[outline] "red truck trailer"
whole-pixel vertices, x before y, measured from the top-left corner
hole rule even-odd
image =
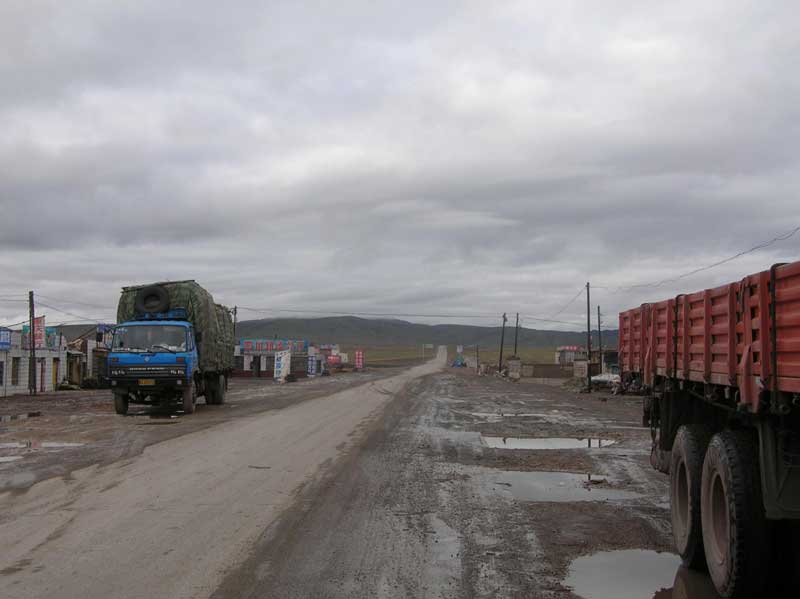
[[[794,584],[787,579],[800,568],[800,262],[781,264],[726,285],[642,305],[619,314],[619,358],[623,389],[644,392],[643,424],[651,428],[653,441],[651,464],[670,476],[671,518],[676,549],[687,566],[699,569],[707,567],[717,591],[725,598],[756,597],[770,585]]]

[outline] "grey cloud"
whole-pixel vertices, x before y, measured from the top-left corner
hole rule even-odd
[[[554,314],[589,280],[608,287],[658,280],[710,263],[800,224],[798,135],[797,10],[793,3],[606,3],[452,2],[387,5],[354,1],[331,4],[241,2],[235,10],[210,0],[181,8],[154,1],[128,4],[84,3],[79,10],[60,2],[7,2],[0,17],[5,52],[0,59],[0,262],[7,290],[15,297],[31,287],[62,301],[61,307],[90,317],[91,308],[70,301],[113,306],[120,285],[166,278],[197,278],[226,302],[254,307],[389,312]],[[676,284],[622,293],[598,289],[594,297],[607,313],[682,290],[702,288],[799,256],[800,235],[777,246]],[[0,323],[18,317],[18,305],[0,302]],[[579,301],[561,316],[581,325]]]

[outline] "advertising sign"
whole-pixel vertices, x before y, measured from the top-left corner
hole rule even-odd
[[[291,360],[291,351],[286,350],[282,351],[278,351],[275,353],[274,374],[274,379],[279,382],[283,382],[290,372]]]
[[[326,363],[332,365],[341,365],[342,361],[340,355],[329,355],[331,356],[327,356]]]
[[[35,348],[43,348],[45,345],[45,317],[41,316],[33,319],[34,335]]]
[[[7,351],[11,349],[11,333],[10,329],[4,328],[0,328],[0,351]]]
[[[315,355],[309,355],[308,360],[307,373],[310,377],[316,375],[316,365],[317,359]]]
[[[34,334],[35,348],[40,349],[47,348],[52,349],[56,349],[58,345],[58,337],[57,328],[53,327],[45,327],[45,315],[34,319]],[[22,328],[22,346],[27,349],[31,346],[29,345],[30,333],[30,326],[25,324]]]
[[[277,352],[286,350],[298,353],[308,353],[309,341],[305,340],[273,339],[242,339],[241,342],[242,353],[246,355],[271,355]]]
[[[355,368],[358,370],[362,370],[364,367],[364,354],[363,350],[355,350]]]

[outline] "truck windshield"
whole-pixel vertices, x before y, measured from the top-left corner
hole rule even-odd
[[[187,350],[187,332],[185,327],[164,325],[138,325],[140,326],[119,327],[115,330],[113,341],[113,351],[121,352],[130,351],[163,351],[182,352]]]

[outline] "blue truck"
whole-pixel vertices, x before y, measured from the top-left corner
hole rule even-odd
[[[127,414],[130,403],[169,406],[178,405],[186,415],[193,412],[198,397],[203,396],[207,404],[224,404],[229,376],[233,368],[234,334],[231,313],[226,307],[215,303],[211,294],[194,281],[173,281],[123,288],[117,311],[117,322],[108,359],[108,370],[116,414]]]

